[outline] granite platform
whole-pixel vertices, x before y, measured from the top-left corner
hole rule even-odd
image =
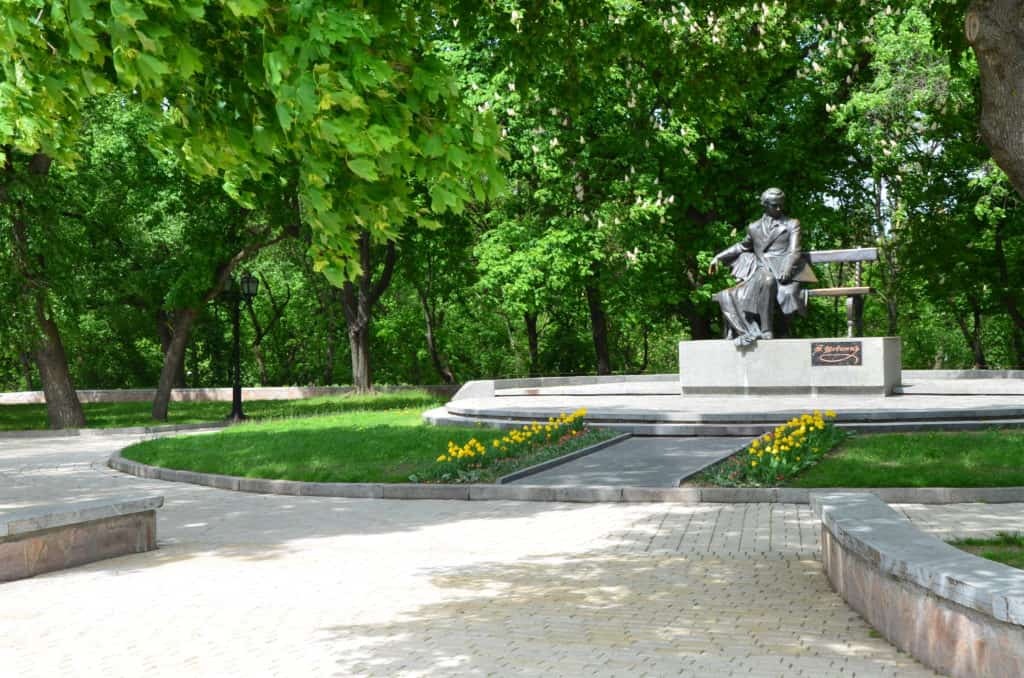
[[[572,377],[476,381],[467,383],[450,402],[423,415],[427,421],[436,424],[511,428],[586,407],[588,421],[594,425],[639,435],[678,436],[757,436],[798,415],[817,409],[835,411],[839,427],[864,432],[890,432],[932,430],[963,430],[1024,426],[1024,378],[1018,374],[999,372],[983,377],[975,372],[937,371],[903,371],[900,384],[891,395],[820,393],[816,395],[680,395],[678,375],[637,375],[602,377]]]

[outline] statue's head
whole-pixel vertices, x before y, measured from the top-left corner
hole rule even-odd
[[[780,217],[784,207],[785,195],[781,189],[772,187],[764,191],[760,197],[761,203],[768,214],[774,217]]]

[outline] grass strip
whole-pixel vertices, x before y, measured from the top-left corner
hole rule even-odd
[[[980,557],[1020,569],[1024,569],[1024,535],[1017,533],[999,532],[996,537],[987,539],[971,538],[949,541],[951,545]]]
[[[501,431],[481,428],[437,427],[424,424],[421,417],[422,407],[375,411],[361,411],[327,416],[248,423],[210,434],[165,438],[142,442],[124,449],[122,456],[142,463],[176,469],[254,478],[281,479],[314,482],[408,482],[411,476],[428,479],[436,472],[436,457],[447,449],[449,440],[463,446],[472,438],[488,446],[505,434]],[[595,431],[556,448],[543,448],[534,454],[517,457],[514,464],[496,463],[478,476],[477,482],[491,482],[499,476],[614,436],[613,432]]]
[[[325,415],[360,410],[383,410],[412,407],[425,408],[441,404],[443,400],[424,391],[410,389],[406,390],[368,395],[327,396],[297,400],[244,401],[244,411],[250,419],[261,420]],[[85,403],[83,408],[88,428],[108,428],[217,422],[225,419],[231,411],[231,402],[171,402],[167,422],[153,420],[151,416],[152,403],[148,401],[121,403]],[[40,430],[48,428],[45,404],[0,405],[0,431],[27,430]]]
[[[815,466],[794,477],[787,485],[793,487],[991,487],[1024,486],[1024,431],[992,429],[974,432],[926,432],[922,433],[853,435]]]
[[[1024,487],[1024,431],[993,429],[983,431],[957,432],[930,432],[887,434],[851,434],[821,457],[776,482],[766,482],[747,474],[738,479],[733,478],[736,468],[749,463],[749,447],[686,481],[686,486],[777,486],[803,488],[946,487]]]

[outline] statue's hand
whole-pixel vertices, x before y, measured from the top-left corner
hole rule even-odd
[[[708,272],[711,276],[715,274],[719,266],[719,259],[716,257],[711,260],[708,268]]]

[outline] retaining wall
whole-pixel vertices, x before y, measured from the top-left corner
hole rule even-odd
[[[353,393],[353,387],[334,387],[293,386],[289,387],[250,387],[241,389],[244,401],[267,400],[293,400],[324,396],[345,395]],[[156,389],[86,389],[77,391],[80,402],[87,403],[144,402],[154,400]],[[171,401],[176,402],[232,402],[232,388],[186,388],[171,390]],[[46,402],[43,391],[0,392],[0,405],[25,404],[41,404]],[[449,398],[459,390],[459,385],[425,385],[421,386],[390,386],[378,387],[379,391],[389,392],[415,389],[424,390],[441,397]]]

